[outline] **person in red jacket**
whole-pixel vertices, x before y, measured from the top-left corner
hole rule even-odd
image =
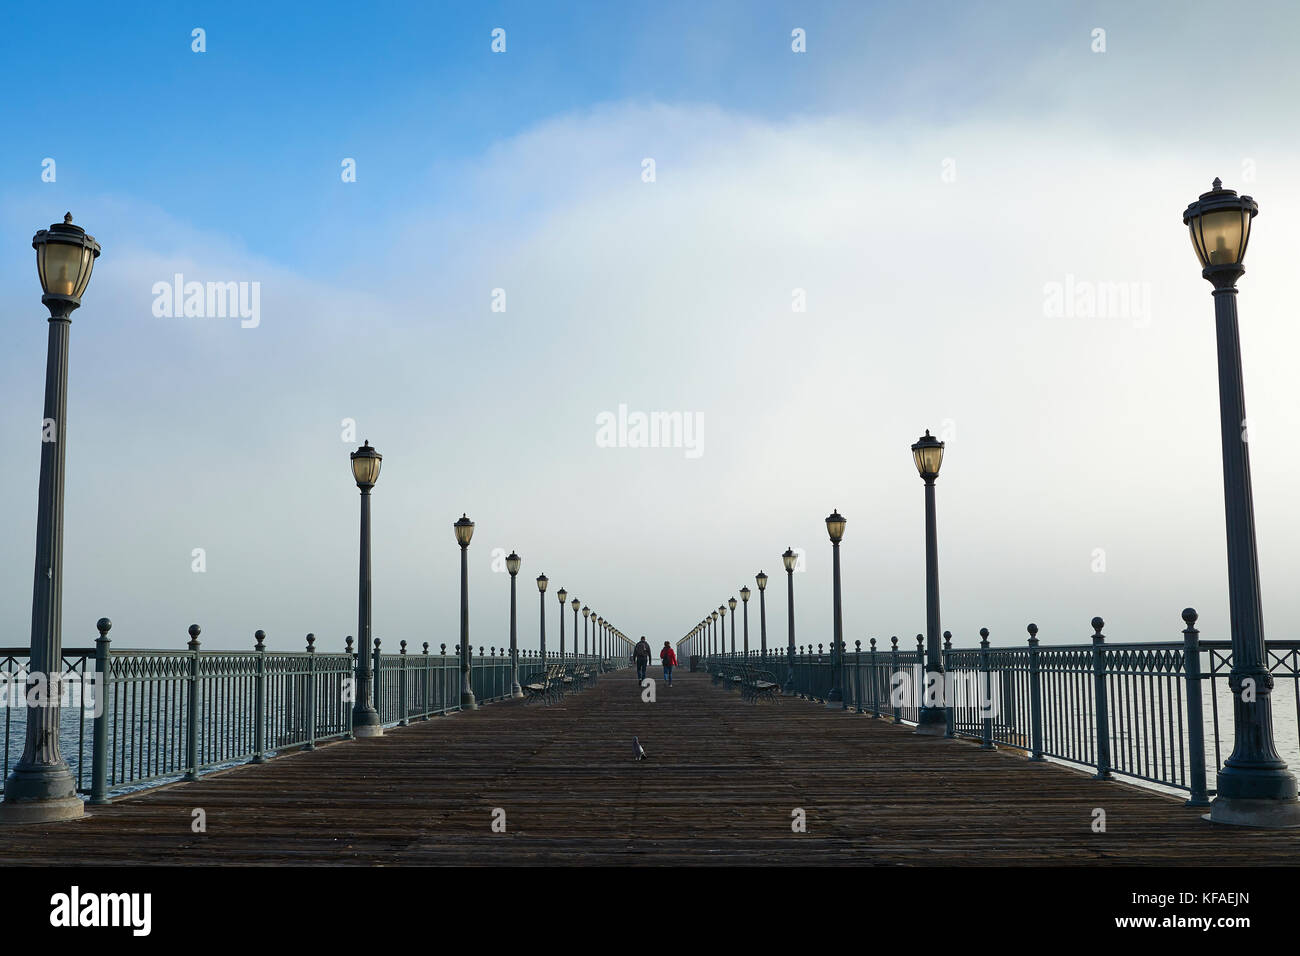
[[[677,663],[676,656],[669,642],[666,640],[664,646],[660,653],[661,662],[663,666],[663,676],[668,686],[672,685],[672,672]]]

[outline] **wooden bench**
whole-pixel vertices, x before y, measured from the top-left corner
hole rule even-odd
[[[537,701],[551,702],[562,697],[562,685],[560,681],[563,674],[563,665],[553,664],[548,666],[542,674],[536,676],[533,681],[522,686],[525,697],[525,703]]]
[[[764,700],[779,700],[781,693],[781,687],[772,673],[768,671],[750,667],[747,663],[742,668],[740,688],[742,699],[757,703]]]

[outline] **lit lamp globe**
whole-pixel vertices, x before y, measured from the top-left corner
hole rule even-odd
[[[457,542],[463,548],[467,548],[470,543],[475,525],[463,512],[462,518],[456,521],[453,526]]]
[[[916,466],[921,477],[928,482],[937,479],[943,457],[944,443],[933,437],[927,429],[925,433],[911,448]],[[828,528],[830,520],[828,517]]]
[[[37,269],[43,292],[42,302],[49,308],[51,315],[65,317],[81,305],[81,297],[90,280],[95,260],[100,254],[101,248],[97,241],[80,227],[73,224],[71,213],[67,213],[63,222],[38,231],[32,241],[37,257]]]
[[[383,456],[373,447],[367,441],[354,452],[350,454],[351,466],[354,479],[359,489],[367,491],[375,485],[379,476]]]
[[[1211,191],[1202,194],[1186,209],[1183,219],[1189,230],[1195,252],[1203,268],[1203,276],[1213,282],[1219,276],[1230,284],[1245,271],[1242,264],[1248,243],[1252,220],[1258,214],[1258,206],[1250,196],[1238,196],[1235,190],[1225,189],[1217,177],[1213,182]]]

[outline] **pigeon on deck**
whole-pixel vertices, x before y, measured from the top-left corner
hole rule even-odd
[[[646,752],[640,743],[638,737],[634,736],[633,740],[634,746],[635,759],[639,761],[648,758]]]

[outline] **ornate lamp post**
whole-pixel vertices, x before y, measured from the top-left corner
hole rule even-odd
[[[583,606],[582,610],[583,620],[583,632],[584,636],[583,647],[583,653],[585,657],[590,654],[588,642],[588,620],[592,610],[587,606]],[[592,646],[594,650],[594,639]]]
[[[577,641],[578,621],[578,617],[581,604],[580,600],[575,597],[571,602],[571,606],[573,611],[574,621],[574,651],[575,663],[578,659],[579,655],[579,650]]]
[[[545,618],[545,594],[548,584],[548,579],[544,573],[541,573],[536,580],[539,592],[540,606],[540,618],[539,627],[540,639],[539,643],[540,649],[540,655],[543,661],[543,667],[545,667],[546,653]]]
[[[0,820],[17,823],[60,820],[83,816],[83,803],[76,794],[76,782],[59,748],[59,678],[63,674],[61,636],[63,523],[68,363],[71,313],[79,307],[102,247],[73,221],[69,212],[63,222],[38,231],[33,239],[43,303],[49,310],[43,428],[38,490],[38,512],[30,641],[28,691],[38,679],[47,682],[46,694],[27,694],[27,723],[23,755],[6,780]]]
[[[743,648],[744,656],[748,657],[749,652],[748,633],[748,614],[747,607],[751,592],[746,585],[739,591],[744,605],[743,614],[744,618],[743,625]]]
[[[559,605],[560,635],[560,659],[562,663],[565,659],[566,655],[565,640],[565,604],[567,596],[567,591],[562,588],[557,593]]]
[[[925,486],[926,566],[926,588],[927,618],[925,687],[915,732],[922,735],[945,736],[947,728],[945,677],[940,642],[941,633],[937,557],[937,540],[935,498],[935,484],[943,458],[944,443],[931,436],[928,430],[911,448],[915,464]]]
[[[370,501],[371,491],[379,476],[382,457],[367,441],[350,456],[353,476],[360,492],[361,511],[360,518],[360,546],[358,647],[352,728],[354,736],[360,738],[381,736],[383,732],[379,716],[372,703],[372,665],[371,546]]]
[[[467,576],[468,572],[467,551],[473,533],[474,523],[465,514],[453,525],[456,539],[461,549],[461,586],[460,607],[461,667],[462,675],[461,698],[461,710],[477,710],[477,705],[471,684],[470,670],[471,654],[469,643],[469,617]]]
[[[711,624],[712,637],[716,655],[721,656],[725,650],[723,643],[719,638],[717,623],[719,619],[719,611],[712,611],[709,616]]]
[[[1269,669],[1262,619],[1236,298],[1236,282],[1244,273],[1243,261],[1257,204],[1252,198],[1224,188],[1216,177],[1211,191],[1201,195],[1183,212],[1204,277],[1212,283],[1215,309],[1232,648],[1233,663],[1228,683],[1234,695],[1234,749],[1217,774],[1217,794],[1207,818],[1214,822],[1273,828],[1300,827],[1300,811],[1296,781],[1275,748],[1271,707],[1272,676]]]
[[[761,569],[756,576],[756,581],[760,595],[760,630],[761,656],[765,662],[767,652],[766,629],[765,602],[765,589],[768,581],[768,577]]]
[[[846,712],[848,706],[844,696],[844,666],[840,562],[840,546],[847,520],[836,510],[825,519],[833,550],[833,642],[831,660],[831,674],[832,686],[828,696],[826,706],[833,709],[838,703]]]
[[[516,612],[516,577],[521,567],[521,558],[513,550],[506,558],[506,564],[510,579],[510,646],[511,668],[511,698],[521,698],[523,694],[519,681]]]
[[[793,574],[797,561],[797,555],[790,546],[782,555],[783,564],[787,572],[788,586],[788,646],[787,650],[788,672],[787,681],[783,693],[793,696],[794,690],[795,641],[795,626],[793,580]]]
[[[727,605],[731,613],[731,635],[730,650],[733,657],[736,653],[735,634],[735,617],[734,613],[738,602],[734,596],[727,601]]]

